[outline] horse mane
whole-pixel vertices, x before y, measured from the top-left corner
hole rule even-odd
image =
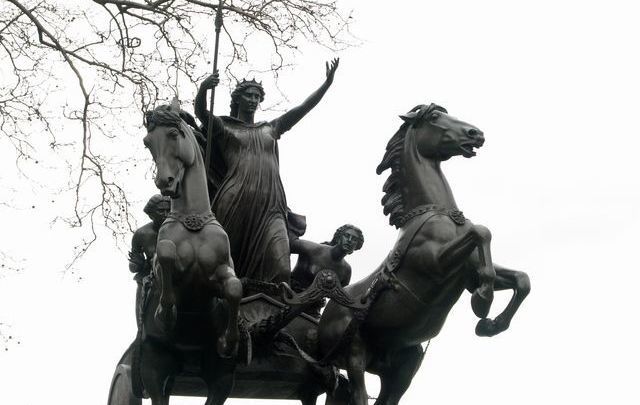
[[[381,162],[377,167],[376,172],[379,175],[387,169],[391,169],[391,173],[384,184],[383,189],[384,195],[381,201],[384,215],[389,215],[389,221],[390,225],[397,226],[398,219],[405,213],[404,206],[404,202],[401,191],[400,160],[404,150],[404,143],[407,130],[412,123],[408,122],[404,122],[388,142],[385,154]]]
[[[407,114],[399,116],[404,120],[404,122],[389,141],[386,147],[386,151],[381,162],[377,167],[376,172],[379,175],[387,169],[391,169],[391,173],[387,179],[383,186],[384,195],[381,200],[384,215],[389,215],[389,223],[397,228],[400,227],[399,219],[405,214],[404,199],[402,193],[402,188],[403,184],[401,174],[401,158],[404,152],[405,140],[405,136],[409,128],[416,122],[435,111],[440,111],[447,113],[446,109],[434,103],[427,105],[419,105],[410,110]]]
[[[193,137],[195,153],[200,154],[204,157],[206,140],[192,115],[186,111],[181,109],[177,111],[170,105],[161,105],[145,113],[144,124],[148,131],[152,131],[156,126],[168,126],[176,128],[186,137]]]

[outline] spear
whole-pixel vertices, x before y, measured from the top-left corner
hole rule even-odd
[[[205,169],[208,174],[210,166],[212,144],[213,122],[213,113],[215,94],[215,86],[211,90],[210,103],[209,116],[207,132],[207,140],[205,158]],[[223,24],[222,11],[223,0],[220,0],[216,11],[215,22],[215,43],[213,67],[213,73],[217,72],[218,55],[220,31]]]

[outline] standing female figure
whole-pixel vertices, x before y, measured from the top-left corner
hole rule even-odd
[[[253,80],[239,82],[231,96],[231,110],[229,118],[215,116],[206,110],[206,92],[218,84],[218,74],[213,74],[202,83],[195,101],[195,113],[207,129],[209,118],[213,119],[212,162],[209,172],[209,191],[212,198],[212,210],[228,234],[236,273],[240,277],[274,283],[290,281],[290,253],[287,220],[287,203],[279,171],[279,163],[277,142],[282,134],[289,130],[317,105],[333,82],[339,59],[326,64],[326,81],[300,105],[269,122],[255,122],[255,112],[260,102],[264,101],[264,91],[261,84]]]

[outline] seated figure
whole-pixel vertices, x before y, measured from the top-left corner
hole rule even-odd
[[[291,252],[299,255],[297,262],[291,274],[291,286],[294,291],[301,292],[310,286],[318,272],[325,269],[333,270],[337,275],[340,282],[343,287],[349,284],[351,276],[351,266],[346,262],[345,257],[362,247],[364,240],[362,230],[347,223],[336,230],[331,242],[317,243],[301,239],[291,240]],[[305,311],[312,316],[319,317],[321,309],[324,305],[324,299],[317,302]]]

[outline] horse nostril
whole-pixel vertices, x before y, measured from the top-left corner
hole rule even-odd
[[[474,128],[471,128],[467,130],[467,134],[471,137],[475,137],[481,134],[482,133],[478,130]]]
[[[167,181],[167,185],[169,185],[169,186],[173,184],[174,180],[174,177],[168,177]]]

